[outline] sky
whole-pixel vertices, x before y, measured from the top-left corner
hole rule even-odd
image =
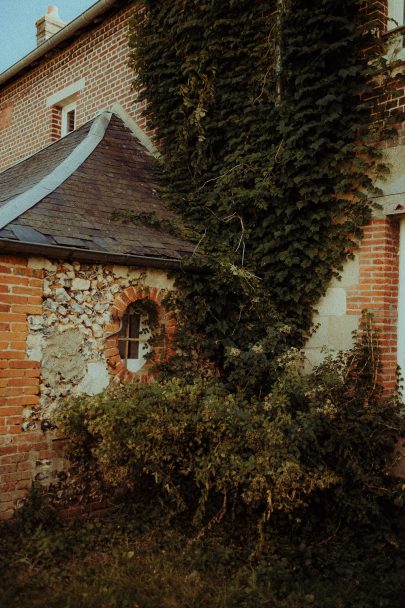
[[[97,2],[95,0],[0,0],[0,73],[18,61],[36,47],[36,33],[35,22],[46,13],[49,5],[56,5],[59,10],[59,17],[64,21],[69,22]]]

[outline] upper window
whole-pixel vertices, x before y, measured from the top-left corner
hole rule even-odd
[[[75,130],[76,124],[76,101],[66,105],[62,107],[61,114],[61,135],[62,137]]]
[[[149,341],[151,337],[151,333],[149,327],[149,316],[145,306],[140,302],[129,305],[121,320],[121,328],[118,340],[119,351],[121,359],[128,371],[133,372],[139,371],[146,362],[146,356],[150,350]]]
[[[53,141],[62,137],[73,131],[77,128],[77,103],[81,92],[85,87],[85,78],[76,81],[47,97],[46,102],[46,106],[51,109],[51,138]]]

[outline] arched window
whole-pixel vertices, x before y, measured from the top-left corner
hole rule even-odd
[[[175,331],[176,323],[173,313],[167,311],[162,303],[162,298],[166,296],[167,290],[154,288],[138,288],[131,286],[116,294],[111,311],[112,324],[107,328],[114,333],[108,333],[105,342],[105,352],[108,364],[112,374],[121,382],[134,381],[149,382],[156,376],[156,365],[173,355],[172,338]]]
[[[128,371],[133,372],[137,372],[142,368],[146,361],[146,357],[150,350],[150,346],[149,341],[151,337],[149,313],[145,305],[140,302],[136,302],[128,306],[121,320],[121,327],[118,339],[118,346],[121,359]]]

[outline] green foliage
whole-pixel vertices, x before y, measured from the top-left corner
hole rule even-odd
[[[405,432],[400,403],[395,396],[385,397],[377,379],[380,369],[378,343],[366,316],[352,350],[324,363],[309,374],[303,373],[300,353],[293,348],[277,357],[278,372],[269,392],[261,397],[228,386],[226,381],[216,377],[186,381],[173,378],[159,384],[118,386],[96,397],[81,397],[66,403],[59,413],[59,429],[69,437],[71,457],[99,475],[110,495],[114,486],[130,490],[123,498],[132,515],[121,520],[115,516],[92,526],[37,528],[24,546],[0,533],[0,602],[25,608],[27,597],[26,584],[36,598],[43,588],[52,590],[52,600],[46,595],[47,606],[137,606],[141,608],[163,607],[264,608],[402,608],[405,567],[404,485],[387,473],[395,460],[395,440]],[[248,353],[228,354],[238,360]],[[42,577],[32,575],[40,570]]]
[[[261,398],[249,397],[242,391],[229,391],[222,380],[215,378],[199,379],[189,383],[175,379],[149,385],[136,384],[107,391],[96,397],[81,397],[69,402],[60,411],[57,424],[70,439],[72,458],[94,458],[103,479],[112,486],[126,486],[132,490],[143,491],[154,481],[158,496],[167,498],[175,512],[191,513],[195,524],[219,521],[228,513],[264,530],[264,524],[280,514],[306,520],[306,527],[319,530],[345,524],[368,525],[384,506],[401,499],[400,483],[386,476],[392,463],[395,437],[403,433],[405,424],[400,415],[400,402],[394,397],[385,397],[377,381],[379,351],[374,336],[366,322],[352,351],[334,360],[330,359],[307,375],[302,372],[302,361],[294,349],[277,358],[278,375],[270,392]]]
[[[35,529],[50,526],[57,525],[58,519],[56,509],[50,503],[41,490],[40,486],[33,483],[28,494],[21,507],[17,510],[15,519],[17,527],[29,534]]]
[[[220,373],[229,390],[244,390],[249,396],[266,394],[270,389],[278,373],[277,358],[293,344],[302,340],[302,333],[284,323],[270,301],[263,299],[259,280],[246,270],[216,258],[209,260],[200,260],[201,275],[200,280],[190,283],[187,273],[177,277],[178,290],[169,294],[167,305],[177,311],[178,327],[175,337],[176,355],[169,361],[166,369],[162,366],[163,377],[177,376],[192,381],[196,377],[216,375]],[[191,319],[194,318],[194,325],[190,327]]]
[[[168,522],[156,501],[150,501],[149,496],[128,508],[116,508],[106,518],[63,522],[56,526],[39,526],[28,533],[12,524],[0,524],[0,606],[7,608],[211,608],[371,608],[403,608],[405,572],[405,531],[403,514],[397,512],[391,531],[376,520],[373,528],[357,528],[349,544],[340,531],[333,539],[323,538],[312,544],[306,544],[291,531],[280,537],[272,533],[260,555],[248,558],[252,547],[242,535],[235,539],[224,531],[212,530],[201,540],[189,540],[193,532],[184,520]]]
[[[205,273],[190,272],[177,278],[179,290],[188,294],[176,302],[186,342],[178,341],[188,353],[190,335],[204,336],[203,352],[223,371],[225,351],[232,347],[244,350],[247,342],[258,343],[262,329],[274,321],[274,307],[280,320],[301,329],[308,329],[316,303],[361,238],[363,225],[370,219],[371,207],[368,195],[373,191],[372,178],[385,171],[373,142],[384,137],[385,124],[374,105],[373,80],[381,66],[373,59],[381,49],[361,0],[316,0],[310,4],[301,1],[195,0],[166,2],[155,0],[136,13],[132,38],[132,61],[137,73],[136,83],[148,103],[145,115],[154,132],[163,158],[163,191],[182,217],[199,235],[199,250],[207,257],[199,263]],[[234,271],[256,278],[252,295],[243,280],[235,281]],[[264,313],[266,305],[271,309],[270,316]]]
[[[136,225],[141,225],[146,226],[160,230],[178,237],[189,238],[193,236],[187,228],[181,225],[178,218],[166,217],[168,218],[162,218],[157,215],[155,211],[147,212],[140,212],[136,213],[129,210],[114,210],[110,218],[114,221],[120,220],[126,222],[130,222]]]

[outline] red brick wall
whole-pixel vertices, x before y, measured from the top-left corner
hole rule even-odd
[[[48,443],[41,431],[21,432],[25,408],[35,408],[39,403],[39,362],[28,360],[26,354],[27,318],[28,314],[37,314],[42,312],[42,271],[27,268],[27,260],[16,258],[0,256],[0,520],[12,515],[14,503],[25,496],[35,475],[35,469],[38,459],[45,458],[48,452]]]
[[[140,116],[142,108],[136,104],[136,92],[130,88],[134,77],[133,70],[127,66],[129,21],[133,8],[127,7],[111,17],[89,32],[85,33],[63,50],[59,51],[50,59],[42,58],[39,65],[13,83],[0,88],[0,171],[51,143],[55,138],[55,115],[51,107],[46,107],[46,99],[50,96],[82,78],[85,78],[85,88],[78,94],[77,105],[77,127],[93,118],[98,111],[111,106],[113,102],[119,102],[130,115],[137,120],[141,127],[146,126]]]
[[[348,289],[347,314],[360,315],[362,310],[366,309],[374,314],[374,324],[380,332],[380,339],[382,350],[383,376],[382,380],[387,389],[391,390],[395,388],[397,360],[397,321],[399,262],[399,228],[398,223],[387,218],[373,220],[364,230],[364,238],[359,252],[360,272],[360,281],[356,287]]]
[[[361,315],[361,310],[368,310],[374,314],[374,324],[379,331],[382,354],[383,374],[381,379],[388,390],[393,390],[396,385],[397,352],[398,285],[399,277],[399,226],[397,221],[386,217],[373,220],[364,230],[364,237],[359,251],[360,279],[358,286],[348,289],[347,314]],[[404,70],[402,65],[397,64],[393,72],[387,72],[376,91],[379,107],[387,118],[391,112],[405,111],[405,85],[401,80],[401,74]],[[387,32],[388,0],[369,0],[364,5],[364,9],[368,12],[372,26],[378,29],[380,37],[388,43],[389,39],[383,35]],[[405,144],[404,123],[397,125],[399,138],[379,143],[380,147],[390,147]]]
[[[29,359],[30,355],[43,360],[46,349],[36,348],[35,338],[45,339],[52,334],[59,334],[61,329],[76,328],[83,338],[87,337],[82,315],[72,310],[75,299],[71,299],[69,320],[64,314],[47,326],[46,321],[50,316],[49,302],[54,302],[58,287],[65,282],[66,272],[81,273],[82,280],[90,284],[86,290],[75,290],[66,285],[66,290],[71,294],[92,294],[94,288],[87,277],[92,277],[108,305],[109,318],[103,320],[104,336],[83,359],[78,351],[85,378],[88,364],[94,360],[92,354],[103,354],[112,379],[119,381],[141,380],[148,383],[154,376],[153,363],[173,355],[172,344],[175,322],[172,312],[165,309],[162,300],[172,285],[164,272],[152,271],[144,276],[139,269],[129,278],[126,268],[110,266],[76,265],[75,270],[72,265],[62,262],[52,265],[36,258],[0,257],[0,519],[11,517],[20,501],[25,498],[33,480],[46,487],[57,487],[67,468],[63,453],[64,441],[57,434],[57,430],[42,430],[43,423],[48,421],[49,412],[65,393],[63,375],[61,383],[62,391],[57,392],[58,370],[51,378],[41,375],[40,361]],[[149,361],[136,373],[129,372],[121,361],[118,348],[119,323],[129,304],[139,300],[149,300],[156,308],[156,328],[153,350],[153,361]],[[100,317],[100,313],[91,317],[93,326]],[[97,334],[89,332],[93,341]],[[58,350],[52,354],[59,357]]]

